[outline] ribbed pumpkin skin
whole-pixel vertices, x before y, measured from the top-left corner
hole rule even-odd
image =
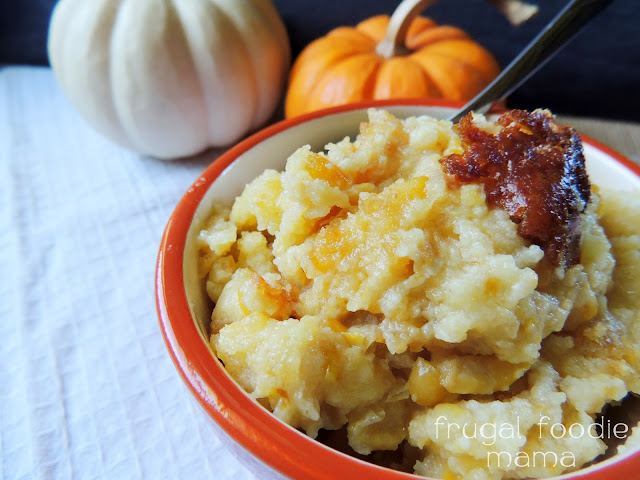
[[[440,26],[426,17],[418,17],[411,23],[406,38],[407,54],[386,59],[376,53],[376,46],[383,40],[390,19],[386,14],[366,19],[355,27],[339,27],[308,45],[296,60],[290,74],[285,106],[286,117],[292,117],[322,108],[371,99],[406,98],[442,98],[465,101],[471,99],[499,74],[500,68],[494,57],[459,28],[448,26]]]
[[[59,84],[78,111],[95,129],[114,142],[140,153],[163,158],[182,157],[196,153],[210,146],[226,146],[266,122],[273,113],[281,97],[289,68],[290,50],[287,33],[276,9],[270,0],[60,0],[53,13],[49,31],[48,46],[50,62]]]

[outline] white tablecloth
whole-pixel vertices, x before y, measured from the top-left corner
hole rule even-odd
[[[216,155],[211,151],[197,158],[173,163],[140,157],[107,142],[86,125],[60,91],[49,68],[13,67],[0,70],[0,478],[85,479],[175,478],[194,479],[248,479],[253,477],[224,449],[202,417],[168,356],[157,322],[154,299],[154,267],[162,230],[178,199]]]
[[[88,127],[62,95],[49,68],[13,67],[0,70],[0,478],[85,479],[172,478],[249,480],[250,474],[223,448],[199,413],[168,355],[156,319],[153,288],[156,253],[165,223],[179,198],[217,154],[213,150],[193,159],[169,162],[137,156],[109,143]],[[640,154],[640,126],[574,119],[580,129],[629,155]]]

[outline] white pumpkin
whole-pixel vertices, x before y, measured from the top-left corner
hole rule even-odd
[[[140,153],[163,158],[181,157],[196,153],[210,146],[226,146],[268,120],[280,100],[290,62],[289,40],[280,16],[270,0],[60,0],[53,13],[49,29],[48,48],[50,63],[60,85],[77,109],[93,127],[113,141]]]

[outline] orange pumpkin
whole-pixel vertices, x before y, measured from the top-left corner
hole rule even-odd
[[[500,68],[494,57],[462,30],[453,26],[440,26],[428,18],[416,16],[415,9],[424,9],[425,2],[413,2],[414,13],[402,12],[393,33],[389,15],[374,16],[353,27],[339,27],[308,45],[301,53],[292,67],[285,104],[285,116],[291,117],[326,107],[370,99],[422,97],[441,98],[466,101],[474,97],[499,74]],[[402,6],[402,3],[391,19],[392,24]]]

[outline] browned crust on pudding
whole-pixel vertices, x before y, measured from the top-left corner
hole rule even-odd
[[[464,118],[454,128],[461,138],[464,149],[463,154],[453,154],[443,158],[441,162],[446,172],[454,176],[457,183],[483,183],[489,205],[502,208],[508,212],[512,220],[518,224],[518,231],[521,236],[542,248],[548,260],[554,265],[568,268],[580,261],[580,238],[581,232],[580,213],[584,212],[590,197],[590,185],[586,170],[581,140],[574,129],[560,125],[548,111],[537,110],[530,113],[522,110],[512,110],[501,115],[496,123],[502,127],[495,135],[475,124],[471,114]]]

